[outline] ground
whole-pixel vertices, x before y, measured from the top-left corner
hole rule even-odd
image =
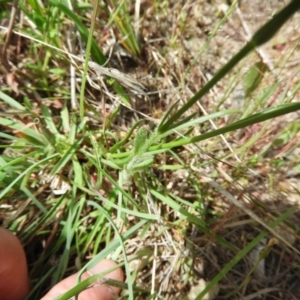
[[[125,76],[114,78],[122,84],[129,98],[113,89],[113,81],[100,79],[97,71],[90,66],[90,77],[97,75],[97,80],[88,80],[85,92],[84,122],[80,123],[79,93],[82,76],[82,61],[75,61],[79,67],[70,70],[70,57],[66,57],[16,33],[12,34],[9,44],[4,43],[6,36],[3,32],[3,47],[7,46],[0,70],[0,83],[5,93],[32,110],[30,114],[19,115],[7,105],[8,101],[0,101],[0,117],[22,123],[23,127],[15,128],[7,122],[0,122],[4,132],[22,139],[27,126],[43,134],[51,141],[47,147],[21,161],[26,171],[31,165],[55,155],[51,142],[60,151],[61,159],[48,161],[35,169],[13,188],[7,189],[1,205],[3,210],[0,215],[2,224],[18,234],[25,246],[29,262],[32,284],[37,287],[32,293],[32,299],[36,299],[56,281],[78,269],[118,237],[91,203],[100,195],[95,203],[105,208],[120,234],[124,234],[145,220],[150,219],[124,241],[124,247],[134,285],[156,293],[156,299],[299,299],[299,228],[300,224],[299,201],[300,134],[299,111],[281,116],[199,142],[171,148],[164,152],[157,152],[149,169],[142,169],[118,189],[121,171],[115,160],[107,161],[121,152],[131,151],[134,144],[125,142],[114,152],[109,149],[126,136],[135,123],[145,118],[143,123],[149,132],[161,121],[165,112],[177,101],[182,106],[201,88],[238,52],[258,29],[290,1],[264,1],[239,1],[239,5],[230,6],[233,1],[141,1],[139,11],[128,3],[127,12],[138,34],[140,52],[136,54],[118,28],[118,21],[112,17],[116,7],[111,3],[109,13],[102,7],[96,16],[94,37],[112,68],[119,70]],[[242,114],[225,116],[194,126],[190,132],[175,132],[165,138],[165,142],[175,141],[182,134],[197,136],[225,126],[267,108],[290,102],[299,102],[300,13],[298,11],[273,38],[242,61],[186,112],[186,116],[195,112],[198,117],[227,109],[238,109]],[[47,39],[51,45],[80,55],[80,42],[70,17],[52,12],[45,18],[52,30]],[[37,15],[32,19],[18,10],[13,29],[42,37],[46,35]],[[10,141],[4,134],[1,141],[5,146],[3,159],[15,166],[12,159],[28,155],[32,149],[18,140]],[[93,10],[78,6],[74,8],[88,29],[93,18]],[[261,73],[260,84],[250,91],[246,87],[252,66]],[[126,265],[124,254],[119,248],[114,248],[108,256]],[[10,169],[6,178],[1,176],[3,191],[12,181],[14,169]],[[210,298],[196,298],[209,283]],[[80,143],[74,159],[68,152],[76,142]],[[45,264],[51,270],[44,280],[39,281]],[[134,292],[134,299],[146,299],[145,294]],[[7,26],[9,20],[4,12],[1,21],[3,26]],[[66,125],[74,117],[77,128]],[[259,257],[261,250],[270,251],[266,257]],[[11,10],[11,4],[6,4],[4,9]],[[72,163],[63,164],[67,157]],[[100,173],[98,165],[105,166]],[[79,126],[88,128],[80,132]],[[120,203],[120,193],[125,198]],[[80,188],[75,191],[75,182]],[[57,171],[53,178],[53,168]],[[65,238],[65,234],[75,237]]]

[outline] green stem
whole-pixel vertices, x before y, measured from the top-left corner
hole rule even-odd
[[[89,66],[88,65],[90,55],[92,46],[93,38],[93,34],[95,26],[95,21],[96,19],[99,6],[99,2],[97,0],[94,9],[93,16],[89,33],[87,45],[85,61],[84,70],[84,75],[82,79],[82,81],[80,93],[80,117],[81,121],[83,120],[84,116],[84,110],[85,96],[84,98],[85,92],[86,80],[87,76],[86,75],[88,71]]]
[[[170,149],[172,148],[202,141],[215,136],[239,129],[244,128],[248,126],[274,118],[281,115],[300,110],[300,102],[291,103],[282,105],[278,107],[267,109],[254,115],[242,120],[236,122],[225,127],[202,134],[202,135],[190,138],[182,139],[175,141],[150,147],[148,151],[155,151],[161,149]]]
[[[293,0],[284,8],[278,13],[274,15],[272,19],[268,22],[255,33],[250,41],[224,66],[220,69],[212,79],[199,91],[167,121],[158,128],[159,133],[163,133],[177,126],[175,123],[184,113],[200,99],[220,80],[234,67],[255,48],[265,43],[274,36],[274,35],[280,28],[300,7],[300,0]]]

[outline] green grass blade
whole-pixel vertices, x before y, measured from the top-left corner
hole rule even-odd
[[[53,5],[55,6],[64,13],[76,24],[77,28],[79,31],[84,42],[86,43],[88,42],[89,32],[82,22],[81,22],[80,18],[76,15],[65,5],[61,2],[59,2],[55,0],[50,0],[49,2]],[[95,39],[92,39],[91,46],[91,55],[94,60],[99,64],[104,65],[106,61],[106,59],[99,47]]]
[[[22,133],[24,136],[24,140],[28,141],[30,143],[35,146],[39,146],[44,147],[47,143],[47,141],[42,134],[37,131],[32,129],[33,128],[27,128],[25,124],[4,118],[0,117],[0,125],[11,128],[12,129]]]
[[[289,113],[300,110],[300,103],[296,102],[298,103],[293,103],[283,104],[276,107],[267,109],[251,116],[242,120],[236,122],[232,124],[219,129],[202,134],[202,135],[186,139],[182,139],[178,141],[168,143],[150,147],[148,151],[153,151],[161,149],[167,149],[201,141],[205,140],[212,137],[239,129],[244,128],[250,125],[268,120]]]
[[[38,162],[34,164],[28,168],[24,171],[8,185],[5,189],[0,192],[0,199],[7,193],[11,190],[11,188],[25,176],[26,176],[26,174],[40,165],[43,165],[45,162],[50,161],[58,156],[58,154],[54,154],[50,156],[45,158]]]
[[[229,62],[218,71],[214,77],[183,106],[163,124],[160,125],[158,129],[160,134],[177,126],[174,124],[185,112],[207,93],[213,86],[227,74],[244,58],[253,50],[257,47],[268,41],[280,28],[300,7],[300,1],[294,0],[279,12],[273,16],[273,18],[263,26],[254,34],[252,38],[236,55],[231,58]]]
[[[52,170],[51,173],[53,175],[59,172],[71,159],[73,154],[75,153],[82,141],[82,139],[81,139],[77,141],[72,145],[69,148],[63,155],[59,161]]]
[[[1,91],[0,92],[0,99],[1,99],[10,106],[18,110],[22,111],[26,111],[25,107],[23,106],[17,101],[12,98]]]
[[[120,247],[120,240],[115,240],[111,243],[104,249],[95,257],[88,263],[85,266],[81,271],[78,276],[80,277],[82,273],[88,270],[94,266],[99,262],[104,259],[119,247]],[[97,279],[103,276],[106,272],[90,277],[86,280],[80,283],[75,287],[56,299],[59,300],[67,300],[86,288],[93,282]],[[121,239],[125,241],[128,239],[147,223],[147,221],[143,220],[133,226],[126,232],[121,236]],[[93,206],[96,204],[91,201],[88,203]],[[109,272],[108,270],[107,273]]]

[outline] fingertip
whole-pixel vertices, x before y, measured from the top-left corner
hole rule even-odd
[[[111,269],[117,266],[117,265],[114,261],[106,259],[100,262],[88,271],[94,275],[98,274],[104,271],[105,270]],[[110,272],[109,274],[105,275],[105,278],[107,278],[119,281],[124,281],[124,273],[122,269],[120,268],[116,268],[116,269]],[[121,290],[120,288],[116,287],[110,287],[113,291],[114,293],[119,294]]]
[[[27,263],[25,253],[23,248],[18,238],[13,234],[9,231],[3,228],[0,228],[0,291],[1,299],[12,300],[24,300],[29,291],[29,283]]]
[[[81,300],[112,300],[116,297],[113,297],[120,292],[120,288],[103,285],[95,282],[94,286],[80,293],[78,299]],[[53,287],[41,300],[50,300],[63,294],[75,286],[78,273],[76,273],[66,278]],[[83,280],[89,277],[103,272],[114,267],[116,267],[116,263],[110,260],[103,260],[96,265],[87,272],[83,273],[82,280]],[[105,276],[105,278],[109,278],[114,280],[123,281],[124,279],[124,274],[121,268],[117,268]]]

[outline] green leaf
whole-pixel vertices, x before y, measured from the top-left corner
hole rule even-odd
[[[138,154],[140,150],[146,142],[147,138],[147,130],[143,127],[142,127],[138,130],[134,143],[134,155],[136,155]]]
[[[129,131],[128,133],[123,140],[120,141],[115,144],[110,148],[109,153],[111,153],[115,152],[115,151],[120,149],[120,147],[126,143],[128,141],[132,134],[134,130],[143,120],[141,120],[137,121],[134,125],[133,124]]]
[[[144,170],[146,169],[152,164],[153,160],[153,156],[151,155],[145,154],[139,159],[138,160],[132,168],[132,172],[134,172]]]
[[[24,111],[26,110],[24,106],[23,106],[18,102],[9,96],[0,91],[0,99],[1,99],[9,105],[14,108],[19,110]]]
[[[50,110],[47,106],[43,105],[42,106],[42,113],[44,120],[46,124],[47,130],[49,130],[51,134],[56,135],[60,135],[56,127],[52,118],[52,114]]]
[[[22,138],[27,141],[33,145],[38,146],[43,146],[47,145],[47,141],[43,135],[37,131],[31,128],[26,127],[26,125],[20,122],[16,122],[16,121],[3,118],[0,117],[0,125],[2,125],[8,127],[21,133],[22,133]]]
[[[246,75],[245,79],[244,80],[244,84],[245,96],[248,97],[256,90],[263,78],[266,71],[268,71],[268,67],[265,63],[261,62],[257,62],[252,66]]]
[[[152,146],[149,149],[151,152],[156,150],[163,149],[168,149],[180,146],[205,140],[209,138],[223,134],[242,128],[244,128],[253,124],[265,121],[295,111],[300,110],[300,102],[295,102],[293,103],[288,103],[280,105],[276,107],[266,109],[262,111],[244,119],[238,121],[225,127],[210,131],[198,136],[190,138],[182,139],[176,141],[158,145]]]
[[[67,151],[64,152],[62,156],[58,163],[55,165],[50,174],[53,175],[59,172],[71,159],[73,154],[75,153],[82,141],[82,139],[81,139],[77,141],[72,145],[71,145]]]

